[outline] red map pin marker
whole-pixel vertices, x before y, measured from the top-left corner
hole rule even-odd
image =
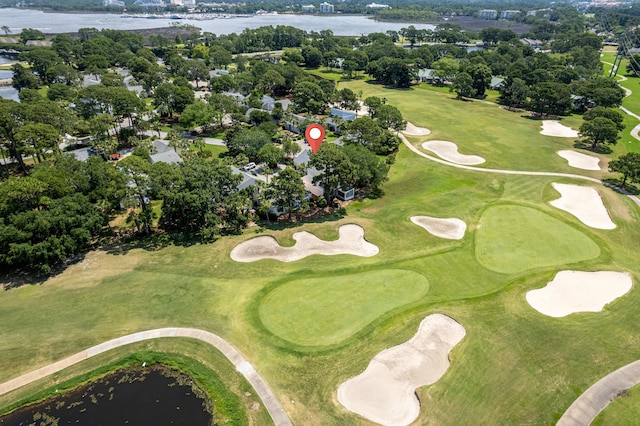
[[[311,124],[306,128],[305,132],[305,136],[307,141],[310,145],[314,154],[317,154],[321,144],[325,137],[325,130],[321,125],[317,124]]]

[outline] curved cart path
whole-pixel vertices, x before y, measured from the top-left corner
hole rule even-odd
[[[606,183],[598,179],[587,176],[575,174],[551,172],[523,171],[494,169],[470,166],[462,165],[453,163],[437,158],[425,153],[412,145],[402,133],[399,133],[399,136],[405,145],[412,151],[420,156],[439,163],[453,167],[458,168],[475,171],[491,173],[515,175],[542,176],[562,177],[586,180],[607,186],[625,195],[631,199],[640,207],[640,198],[629,193],[622,189]]]
[[[265,381],[239,351],[226,341],[216,334],[203,330],[188,328],[159,328],[126,335],[97,345],[77,353],[59,361],[0,384],[0,395],[4,394],[52,374],[87,359],[115,348],[133,343],[157,338],[176,337],[182,337],[193,338],[209,344],[216,348],[228,359],[232,362],[238,372],[242,374],[252,386],[258,395],[277,426],[288,426],[293,425],[284,410]]]
[[[581,395],[574,402],[563,415],[557,423],[558,426],[586,426],[590,424],[601,411],[621,393],[640,383],[640,361],[635,361],[614,371],[594,384]]]

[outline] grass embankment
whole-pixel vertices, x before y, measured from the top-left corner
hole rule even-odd
[[[562,319],[545,317],[525,303],[526,291],[544,286],[560,269],[629,271],[638,283],[637,249],[640,245],[640,211],[629,199],[601,186],[596,186],[617,228],[609,231],[590,229],[572,216],[548,204],[556,197],[551,182],[594,185],[573,179],[492,174],[457,169],[422,158],[401,146],[380,199],[364,199],[348,206],[346,217],[302,225],[278,226],[278,231],[255,227],[208,245],[166,246],[159,240],[149,240],[137,248],[125,246],[89,253],[84,260],[41,286],[27,286],[0,293],[0,381],[6,380],[106,340],[140,330],[170,326],[200,327],[225,337],[244,354],[269,383],[296,425],[365,424],[338,404],[334,396],[339,383],[361,372],[377,352],[410,339],[424,316],[437,311],[450,315],[466,327],[467,337],[451,352],[452,366],[440,381],[418,391],[423,407],[419,423],[446,424],[487,423],[498,424],[553,423],[581,392],[610,371],[636,359],[640,324],[635,317],[640,305],[640,295],[635,289],[599,313],[575,314]],[[485,156],[489,167],[605,175],[571,168],[554,151],[572,148],[573,140],[539,135],[540,123],[485,103],[455,101],[452,95],[420,88],[396,91],[354,80],[342,86],[385,98],[415,124],[430,128],[434,133],[413,143],[439,138],[459,143],[462,152]],[[239,265],[228,256],[234,246],[251,236],[269,232],[285,245],[293,245],[292,234],[303,229],[329,241],[336,239],[339,225],[355,222],[365,228],[365,239],[381,248],[377,257],[312,256],[290,264],[269,260]],[[469,225],[463,240],[446,240],[434,237],[408,220],[413,215],[460,218]],[[489,244],[493,240],[505,242],[513,234],[527,251],[505,246],[507,259],[491,259],[487,269],[482,253],[500,254]],[[535,217],[559,233],[544,239]],[[563,122],[577,129],[581,118],[568,116]],[[537,257],[522,260],[533,251]],[[580,256],[566,253],[568,247]]]
[[[17,391],[13,403],[3,408],[2,413],[6,413],[20,406],[41,401],[102,377],[117,371],[133,367],[140,367],[143,363],[147,366],[160,364],[188,375],[205,392],[212,403],[212,415],[217,422],[236,425],[261,424],[271,424],[270,417],[249,383],[236,372],[230,362],[220,353],[207,345],[192,339],[173,338],[135,344],[125,348],[118,348],[56,374],[52,377],[43,379],[38,383]],[[31,389],[41,389],[45,388],[32,394]]]

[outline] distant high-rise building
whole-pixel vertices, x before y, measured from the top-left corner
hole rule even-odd
[[[497,10],[489,9],[484,9],[479,11],[477,16],[481,19],[493,20],[497,19],[498,14]]]
[[[194,0],[183,0],[184,7],[185,6],[194,6],[196,5],[196,1]]]
[[[334,12],[334,5],[331,4],[326,2],[324,2],[320,4],[320,13],[325,14],[333,14]]]
[[[302,8],[302,13],[308,14],[312,14],[314,13],[315,7],[312,5],[303,5]]]

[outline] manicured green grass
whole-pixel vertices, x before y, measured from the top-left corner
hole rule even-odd
[[[437,311],[452,316],[466,328],[466,338],[452,351],[450,370],[436,383],[418,390],[422,409],[417,424],[553,424],[582,391],[611,371],[638,358],[640,292],[634,289],[599,313],[575,314],[562,319],[543,316],[525,302],[526,291],[543,286],[561,269],[630,271],[637,285],[640,275],[637,258],[640,245],[640,210],[630,200],[604,187],[597,188],[618,228],[608,231],[593,230],[547,203],[556,197],[550,182],[582,183],[576,180],[541,176],[500,175],[452,168],[415,155],[402,144],[379,199],[362,199],[347,206],[345,218],[333,217],[311,223],[248,228],[242,235],[224,237],[211,244],[172,245],[160,237],[129,245],[117,245],[88,254],[84,260],[40,285],[27,285],[0,293],[0,383],[109,339],[140,330],[174,325],[207,329],[231,341],[267,381],[295,424],[314,425],[364,424],[335,401],[338,384],[364,370],[375,353],[410,339],[425,316]],[[432,138],[458,142],[462,151],[486,157],[486,167],[578,173],[598,177],[608,175],[570,168],[554,151],[572,147],[573,140],[540,136],[540,123],[484,102],[459,102],[453,95],[419,87],[412,90],[393,90],[354,80],[340,85],[381,97],[401,109],[409,121],[434,131],[427,137],[410,139],[417,145]],[[240,242],[258,235],[273,235],[280,243],[292,245],[292,233],[305,230],[327,240],[336,240],[340,224],[357,223],[365,229],[365,238],[380,248],[380,254],[369,258],[350,256],[312,256],[289,264],[272,260],[241,264],[230,260],[229,252]],[[463,240],[436,238],[408,220],[413,215],[462,218],[468,226]],[[110,353],[20,391],[29,393],[112,361]],[[511,234],[541,258],[553,258],[553,263],[543,263],[509,247],[500,253],[508,259],[496,259],[495,243],[506,244]],[[210,364],[216,361],[205,348],[179,340],[171,348]],[[493,251],[491,270],[477,262],[478,250]],[[384,276],[390,276],[397,291],[384,293]],[[581,117],[564,117],[562,122],[578,128]],[[2,408],[25,393],[0,398]],[[485,223],[492,217],[500,224],[491,231]],[[624,413],[618,424],[628,424],[635,419]],[[233,387],[237,376],[229,375],[223,381]],[[508,258],[518,266],[510,270]],[[265,424],[262,417],[251,424]]]
[[[609,406],[602,411],[594,420],[591,425],[598,426],[629,424],[632,420],[637,418],[637,414],[640,409],[640,385],[636,385],[624,394],[614,399]]]
[[[343,80],[343,75],[341,71],[335,69],[331,69],[327,67],[322,67],[318,69],[310,69],[304,70],[312,75],[337,82]]]
[[[344,275],[330,274],[320,277],[313,277],[291,281],[279,286],[261,300],[259,310],[260,319],[268,330],[287,341],[302,346],[326,346],[338,344],[357,333],[372,322],[392,310],[422,299],[428,291],[429,286],[426,277],[411,271],[401,270],[374,270],[367,272]]]
[[[598,245],[584,234],[561,221],[533,208],[515,205],[497,205],[489,208],[481,216],[475,238],[477,258],[480,264],[494,271],[504,273],[517,273],[552,266],[575,263],[597,257],[601,253]]]
[[[424,84],[405,90],[390,89],[369,82],[354,81],[341,83],[341,87],[348,87],[356,92],[363,90],[363,99],[371,95],[386,98],[389,103],[398,107],[406,119],[416,125],[425,127],[433,131],[430,135],[418,140],[445,140],[454,142],[465,152],[482,156],[487,161],[481,167],[517,170],[539,170],[565,172],[569,173],[575,171],[555,152],[562,149],[573,149],[575,139],[544,136],[540,134],[542,121],[531,119],[522,112],[508,111],[493,103],[478,100],[468,101],[457,100],[455,94],[450,94],[448,90]],[[562,117],[561,123],[577,130],[581,122],[581,116]],[[595,172],[590,174],[597,176],[602,174]]]

